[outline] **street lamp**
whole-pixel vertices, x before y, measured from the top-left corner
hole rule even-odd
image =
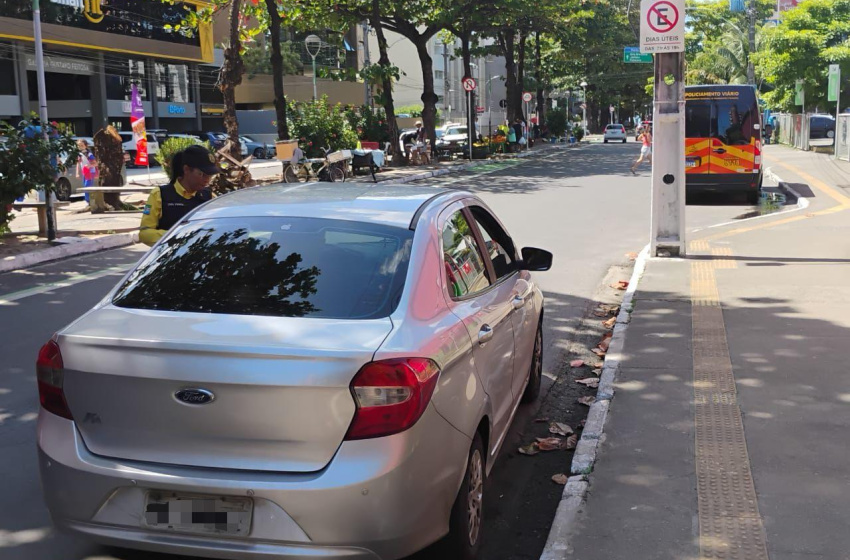
[[[317,101],[316,65],[316,58],[319,53],[322,46],[322,39],[313,33],[305,38],[305,46],[308,53],[312,57],[313,77],[313,101]]]
[[[492,101],[491,82],[495,79],[501,78],[501,75],[496,75],[487,80],[488,102],[488,135],[492,138]]]
[[[588,85],[586,81],[582,81],[580,85],[583,90],[583,120],[582,127],[585,134],[587,134],[587,120],[586,116],[587,102],[586,89],[587,85]]]

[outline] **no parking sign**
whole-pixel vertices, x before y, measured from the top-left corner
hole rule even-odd
[[[666,53],[683,52],[685,47],[685,33],[684,29],[685,9],[685,0],[641,0],[640,34],[640,52],[645,53]]]

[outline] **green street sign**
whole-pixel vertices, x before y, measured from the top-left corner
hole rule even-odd
[[[802,106],[804,102],[803,99],[804,94],[803,89],[803,84],[804,84],[803,80],[797,80],[795,83],[795,105]]]
[[[651,53],[641,53],[639,47],[625,47],[623,51],[623,62],[628,63],[652,63],[653,59]]]
[[[839,100],[840,86],[840,67],[836,64],[829,65],[828,80],[828,102],[836,102]]]

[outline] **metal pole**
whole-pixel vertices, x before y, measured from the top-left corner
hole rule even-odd
[[[40,18],[40,9],[39,0],[32,0],[33,15],[34,37],[39,107],[39,118],[41,122],[41,128],[45,142],[50,142],[47,131],[48,123],[48,117],[44,68],[42,38]],[[54,210],[52,202],[52,194],[45,186],[44,190],[48,241],[51,242],[55,239],[56,235],[54,220]]]
[[[364,21],[362,25],[363,33],[364,57],[364,66],[368,67],[371,64],[370,59],[370,54],[368,36],[369,38],[369,29],[368,22]],[[372,102],[370,91],[370,85],[368,80],[364,80],[364,105],[371,106]]]
[[[313,99],[314,103],[318,99],[317,92],[316,69],[316,57],[314,56],[312,57],[313,79],[312,77],[313,85]]]
[[[686,252],[685,227],[685,171],[684,66],[685,56],[681,53],[655,54],[655,74],[653,129],[651,240],[651,256],[683,257]]]
[[[443,102],[444,116],[444,124],[450,122],[450,116],[449,111],[445,110],[451,105],[449,97],[449,79],[448,56],[447,46],[445,42],[443,42],[443,64],[444,62],[443,70],[444,92]]]
[[[472,156],[473,146],[474,126],[474,122],[472,118],[472,91],[467,92],[468,100],[468,117],[467,121],[468,127],[468,135],[469,156],[471,162],[473,158]]]
[[[492,81],[495,77],[489,79],[487,86],[488,86],[488,134],[492,140]]]
[[[754,65],[752,61],[752,56],[756,49],[755,42],[755,32],[756,10],[756,0],[750,0],[750,6],[748,12],[749,18],[748,25],[748,33],[749,47],[747,59],[747,79],[749,84],[755,85]]]
[[[587,106],[586,87],[583,87],[583,117],[582,128],[585,134],[587,134],[587,121],[586,114]]]

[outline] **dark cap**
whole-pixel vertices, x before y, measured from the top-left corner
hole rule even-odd
[[[216,163],[215,156],[207,150],[204,146],[198,145],[194,145],[184,149],[182,153],[182,164],[199,170],[208,175],[215,175],[219,173],[220,169]]]

